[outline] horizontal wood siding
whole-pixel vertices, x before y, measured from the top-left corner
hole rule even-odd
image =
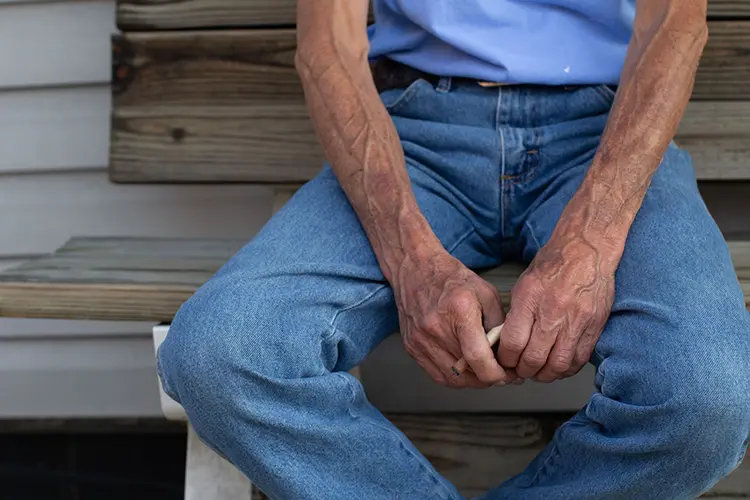
[[[110,173],[114,182],[299,182],[309,179],[321,169],[323,157],[308,119],[301,88],[293,64],[295,42],[293,29],[133,34],[114,38],[115,76]],[[750,22],[716,23],[695,93],[700,100],[692,101],[676,141],[692,153],[700,179],[750,179],[750,102],[717,100],[750,95],[750,29]]]
[[[0,174],[55,170],[105,169],[108,163],[111,89],[106,83],[92,86],[58,88],[50,87],[25,90],[0,91]]]
[[[146,236],[230,238],[249,239],[270,216],[271,190],[256,186],[244,185],[222,186],[135,186],[114,185],[108,182],[106,171],[0,176],[0,255],[19,255],[52,252],[73,235],[129,235]]]
[[[709,23],[709,40],[704,50],[696,78],[693,98],[706,100],[715,99],[750,99],[750,21],[717,21]]]
[[[15,4],[0,4],[0,88],[27,88],[31,87],[107,83],[110,78],[110,53],[108,40],[115,31],[114,20],[115,3],[111,0],[77,0],[65,2],[45,3],[27,2]]]
[[[175,29],[252,27],[272,25],[288,25],[295,24],[296,0],[179,0],[167,2],[160,0],[122,0],[118,3],[117,18],[118,27],[123,30],[171,30]],[[733,17],[750,16],[750,4],[745,0],[710,0],[709,5],[709,17]]]

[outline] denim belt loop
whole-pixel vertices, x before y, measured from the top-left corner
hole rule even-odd
[[[436,87],[436,91],[441,92],[449,92],[451,89],[452,82],[452,78],[450,77],[440,77],[439,81]]]

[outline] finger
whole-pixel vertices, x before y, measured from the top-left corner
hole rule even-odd
[[[595,346],[600,336],[603,329],[599,327],[589,327],[584,333],[577,346],[573,361],[569,370],[564,375],[564,377],[569,377],[574,375],[577,373],[589,362]]]
[[[491,348],[497,345],[504,325],[501,324],[489,330],[486,335],[486,338]],[[452,367],[453,374],[457,376],[469,369],[468,363],[465,358],[461,357]]]
[[[455,333],[459,341],[462,355],[478,379],[486,383],[495,384],[505,380],[506,374],[495,358],[486,336],[482,321],[482,312],[480,304],[475,294],[467,294],[454,299],[452,313]]]
[[[445,376],[447,381],[446,386],[454,388],[462,388],[466,387],[487,389],[491,384],[480,381],[472,371],[468,370],[457,377],[453,374],[452,365],[456,362],[455,357],[443,350],[437,349],[429,354],[435,364]]]
[[[565,373],[570,370],[575,356],[580,335],[570,331],[566,332],[561,332],[557,337],[556,341],[549,354],[547,361],[540,371],[535,375],[535,380],[539,382],[552,382],[564,377]]]
[[[505,320],[505,316],[500,296],[496,288],[492,285],[483,280],[483,286],[478,287],[477,294],[481,305],[484,329],[488,331],[497,326],[503,324]]]
[[[404,347],[406,351],[429,376],[437,383],[441,385],[448,385],[448,380],[435,363],[430,359],[430,355],[427,353],[424,345],[415,346],[417,345],[408,342],[404,338]]]
[[[528,344],[522,354],[516,369],[518,376],[525,378],[533,378],[546,363],[550,352],[557,338],[558,329],[554,328],[543,328],[540,320],[538,318],[534,323]]]
[[[520,299],[513,302],[506,318],[503,331],[500,338],[498,349],[498,358],[501,365],[505,368],[513,368],[518,365],[521,355],[526,347],[531,336],[532,327],[534,323],[534,315],[530,306],[521,302]]]
[[[429,359],[425,357],[426,358],[416,359],[418,363],[433,380],[440,385],[445,386],[449,386],[450,384],[448,377],[446,377],[434,362]]]

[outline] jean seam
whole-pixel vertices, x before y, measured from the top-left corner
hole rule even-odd
[[[405,445],[401,436],[389,428],[381,426],[379,424],[368,419],[367,422],[379,428],[395,435],[401,445],[401,447],[412,460],[416,461],[420,468],[426,472],[436,485],[439,485],[447,494],[447,499],[453,499],[457,498],[453,494],[447,487],[441,477],[437,477],[434,473],[425,467],[418,458]],[[353,377],[347,373],[341,372],[330,372],[345,381],[350,391],[350,400],[347,406],[347,411],[352,418],[361,418],[352,409],[357,398],[358,388],[353,381]],[[351,305],[338,311],[332,320],[330,326],[330,332],[325,338],[329,338],[337,331],[335,322],[339,314],[355,308],[365,303],[369,300],[377,293],[389,285],[382,285],[362,299]],[[453,253],[463,242],[476,232],[474,228],[470,228],[449,247],[445,248],[449,253]]]
[[[415,80],[405,88],[401,94],[397,96],[393,102],[384,106],[387,111],[391,114],[391,112],[397,112],[397,109],[409,103],[413,97],[417,94],[417,91],[422,84],[426,83],[433,87],[428,81],[420,78]]]
[[[417,456],[404,444],[402,436],[388,427],[382,426],[377,422],[370,419],[365,419],[364,421],[396,437],[402,449],[410,459],[414,461],[432,480],[437,485],[441,487],[447,494],[447,499],[457,499],[446,486],[443,479],[424,466]],[[361,416],[353,412],[352,408],[357,396],[357,388],[352,379],[355,378],[346,373],[340,372],[334,372],[333,374],[338,376],[343,379],[350,389],[351,397],[350,405],[347,407],[347,411],[352,418],[361,419]]]
[[[327,340],[334,335],[337,329],[336,326],[336,322],[341,314],[356,308],[366,303],[381,291],[389,286],[387,283],[380,285],[374,290],[361,299],[350,305],[338,310],[334,315],[329,324],[330,331],[323,336],[323,340]],[[445,249],[449,253],[453,253],[457,247],[463,243],[467,238],[476,232],[474,228],[470,228],[449,247]]]
[[[542,247],[542,246],[535,233],[535,231],[528,220],[527,219],[524,223],[524,224],[528,229],[530,232],[532,240],[533,240],[537,247],[537,251],[539,251]]]
[[[341,309],[337,310],[330,322],[329,326],[330,330],[327,334],[323,336],[323,340],[328,340],[336,331],[336,322],[340,314],[341,314],[356,308],[366,303],[373,297],[378,293],[389,286],[388,284],[381,284],[374,290],[361,299],[352,304]]]

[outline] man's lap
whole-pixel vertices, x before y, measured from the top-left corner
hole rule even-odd
[[[614,438],[596,445],[615,452],[635,447],[645,453],[663,450],[664,433],[643,431],[633,440],[637,425],[649,425],[654,429],[673,424],[679,411],[703,411],[699,418],[683,421],[676,432],[685,432],[715,416],[722,422],[715,431],[724,433],[727,415],[741,427],[750,420],[750,371],[745,357],[750,350],[750,322],[723,238],[701,200],[688,155],[673,146],[666,154],[633,225],[616,278],[615,309],[594,352],[597,390],[577,421],[600,426]],[[263,230],[186,303],[178,314],[167,342],[169,365],[162,375],[167,390],[178,399],[195,388],[175,374],[189,370],[194,359],[203,360],[206,372],[218,358],[229,367],[222,372],[257,373],[262,377],[293,379],[346,371],[358,363],[386,336],[399,328],[393,296],[379,269],[366,236],[329,167],[321,175],[303,187]],[[420,208],[446,249],[472,268],[486,268],[514,258],[530,260],[550,235],[560,213],[580,182],[596,147],[596,132],[606,120],[606,102],[597,102],[570,123],[536,123],[527,130],[495,123],[496,129],[478,124],[501,116],[502,98],[492,102],[499,110],[459,110],[462,123],[442,126],[426,114],[453,104],[423,84],[420,90],[395,101],[394,120],[404,141],[408,170]],[[580,441],[590,438],[569,425],[562,432]],[[534,115],[534,105],[527,108],[531,121],[549,120],[555,113]],[[723,467],[730,467],[739,457],[739,448],[727,454]],[[526,486],[527,477],[509,487]],[[474,92],[467,106],[478,104]],[[544,474],[533,479],[543,486]]]

